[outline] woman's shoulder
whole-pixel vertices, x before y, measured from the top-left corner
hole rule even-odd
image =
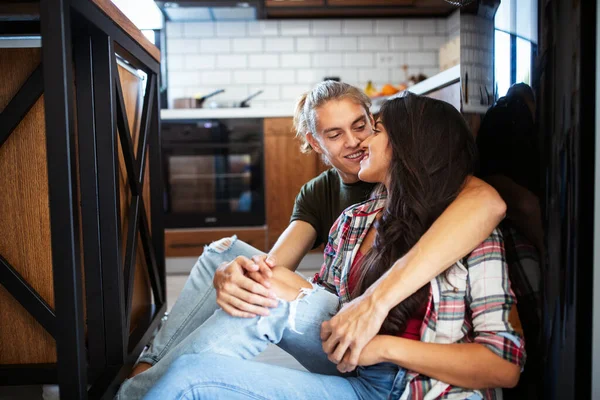
[[[364,201],[350,206],[345,209],[342,213],[342,215],[350,218],[354,217],[367,216],[371,214],[379,212],[383,208],[385,207],[386,196],[383,194],[374,196]]]
[[[470,269],[483,263],[496,260],[497,261],[505,262],[505,252],[503,235],[499,228],[495,228],[487,238],[483,241],[469,254],[463,259],[463,264]]]

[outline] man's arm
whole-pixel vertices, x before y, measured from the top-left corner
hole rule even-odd
[[[407,254],[395,262],[392,267],[361,296],[349,303],[335,316],[329,321],[323,323],[321,335],[324,350],[328,353],[331,361],[339,364],[338,369],[343,372],[352,371],[356,366],[362,349],[378,332],[389,311],[453,264],[469,253],[488,237],[493,230],[505,216],[506,206],[496,191],[489,185],[474,177],[470,177],[466,183],[465,187],[450,206],[443,213]],[[350,354],[346,361],[340,363],[348,349]]]
[[[257,255],[250,259],[240,256],[230,262],[219,267],[215,274],[213,283],[217,293],[217,304],[230,315],[240,317],[251,318],[257,315],[268,315],[268,307],[276,307],[278,302],[274,300],[274,295],[270,289],[271,266],[283,266],[294,271],[304,256],[311,248],[316,238],[316,230],[309,224],[302,221],[294,221],[284,231],[269,254]]]

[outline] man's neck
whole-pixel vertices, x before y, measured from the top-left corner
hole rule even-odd
[[[336,170],[338,173],[342,181],[342,183],[347,184],[353,184],[359,182],[360,179],[359,179],[358,175],[351,174],[345,173],[339,170]]]

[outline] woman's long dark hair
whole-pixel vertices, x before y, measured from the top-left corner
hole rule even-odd
[[[380,109],[381,120],[388,133],[392,156],[388,173],[390,182],[387,194],[387,202],[381,218],[376,224],[376,238],[373,246],[362,263],[362,272],[353,294],[354,298],[363,293],[390,268],[395,261],[406,254],[459,193],[466,179],[474,170],[477,157],[477,152],[474,138],[461,114],[450,103],[410,93],[402,97],[388,101]],[[410,317],[426,303],[429,293],[429,283],[388,312],[389,313],[379,333],[395,335],[403,333]]]

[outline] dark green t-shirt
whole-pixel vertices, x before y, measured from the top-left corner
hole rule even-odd
[[[290,223],[296,220],[305,221],[313,226],[317,233],[317,237],[313,247],[317,247],[327,241],[330,229],[343,210],[350,206],[367,200],[376,184],[359,181],[353,184],[347,184],[343,183],[337,171],[333,168],[324,172],[304,185],[296,198]]]

